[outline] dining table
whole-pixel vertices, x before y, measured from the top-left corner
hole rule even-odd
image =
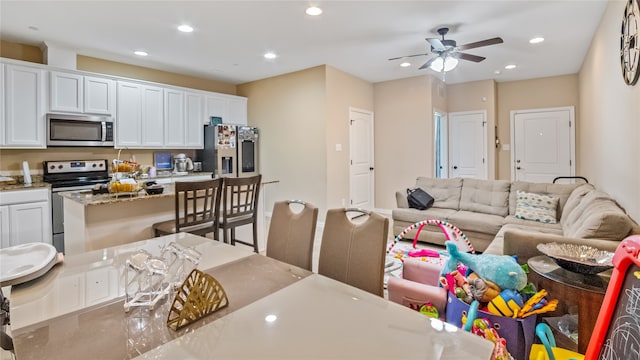
[[[180,233],[65,257],[64,261],[39,278],[11,287],[8,296],[10,303],[11,330],[17,359],[348,359],[490,359],[494,345],[489,341],[441,321],[328,277],[252,252],[250,247],[236,246],[186,233]],[[139,306],[124,310],[127,259],[142,250],[157,256],[172,242],[201,253],[197,268],[212,277],[223,287],[228,299],[228,306],[176,330],[166,325],[175,294],[171,292],[154,306]]]

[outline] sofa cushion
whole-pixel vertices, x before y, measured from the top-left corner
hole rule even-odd
[[[505,231],[514,232],[514,230],[520,233],[527,234],[549,234],[562,236],[563,234],[562,230],[559,224],[557,226],[554,224],[545,224],[539,223],[535,225],[536,223],[527,220],[527,224],[518,224],[512,223],[506,224],[502,227],[493,240],[485,250],[484,253],[489,254],[495,254],[500,255],[504,254],[504,235]],[[520,240],[524,242],[530,241],[526,236]],[[509,255],[519,255],[516,253],[510,253]],[[514,219],[511,215],[508,219]]]
[[[582,184],[572,191],[566,202],[562,211],[560,219],[568,219],[570,215],[576,208],[580,203],[585,195],[590,192],[596,190],[592,184]]]
[[[530,193],[518,190],[516,198],[516,208],[515,217],[521,219],[544,223],[553,224],[557,223],[557,211],[558,197],[553,195],[549,195]]]
[[[462,178],[454,178],[446,179],[436,178],[418,177],[416,181],[416,186],[421,188],[434,198],[434,202],[433,207],[459,210],[460,197],[462,185]]]
[[[574,189],[581,185],[577,184],[562,184],[540,183],[536,183],[520,181],[516,181],[511,184],[511,190],[509,200],[509,214],[515,215],[517,190],[533,193],[555,195],[559,197],[556,219],[560,219],[560,215],[562,214],[562,210],[568,198]]]
[[[464,210],[486,214],[490,214],[503,217],[508,214],[509,206],[509,196],[510,182],[503,180],[487,180],[464,178],[463,183],[460,201],[460,210]]]
[[[435,219],[447,221],[450,216],[457,212],[455,211],[457,210],[437,208],[433,207],[425,210],[410,209],[412,208],[402,209],[392,209],[392,218],[395,220],[406,221],[404,222],[414,223],[425,220],[430,219]]]
[[[527,220],[519,219],[512,215],[507,215],[504,219],[504,224],[512,224],[519,227],[535,229],[546,229],[551,228],[556,230],[562,233],[562,226],[560,222],[556,222],[555,224],[551,224],[538,222]]]
[[[461,210],[448,217],[448,221],[452,224],[461,229],[463,233],[466,231],[471,231],[488,234],[497,234],[503,224],[504,216],[501,216]]]
[[[568,215],[566,220],[562,219],[564,235],[568,237],[589,239],[620,240],[624,238],[631,232],[633,225],[631,220],[621,207],[605,193],[595,190],[586,194],[572,212]]]

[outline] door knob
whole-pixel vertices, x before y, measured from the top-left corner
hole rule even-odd
[[[369,170],[372,171],[374,170],[374,167],[370,167]]]
[[[453,168],[454,170],[458,168],[457,166],[453,166]]]
[[[518,163],[522,162],[520,160],[516,160],[517,164]]]
[[[519,170],[522,168],[519,166],[515,168],[518,170]]]

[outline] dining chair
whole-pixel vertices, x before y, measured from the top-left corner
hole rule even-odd
[[[313,249],[318,212],[318,208],[310,203],[299,200],[289,200],[274,203],[267,240],[266,256],[312,271],[312,259]],[[302,206],[301,210],[296,212],[292,208],[292,204],[298,204]]]
[[[213,231],[213,238],[217,240],[218,235],[220,208],[220,201],[223,181],[221,178],[201,181],[193,181],[175,182],[175,218],[173,219],[153,224],[155,236],[159,236],[181,232],[186,232],[203,236]]]
[[[237,242],[249,246],[253,246],[255,252],[258,253],[257,224],[257,208],[261,179],[261,174],[249,177],[241,177],[237,178],[227,177],[223,178],[224,180],[222,200],[222,214],[220,223],[220,227],[223,231],[223,236],[224,242],[233,245]],[[235,233],[236,227],[252,224],[252,242],[237,239]]]
[[[361,209],[340,209],[328,209],[325,221],[319,258],[318,273],[377,295],[383,296],[384,269],[388,234],[389,219],[381,215]],[[347,216],[347,213],[358,212],[362,216],[368,216],[366,220],[355,222]]]

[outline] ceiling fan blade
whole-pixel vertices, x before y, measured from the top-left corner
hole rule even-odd
[[[451,56],[461,59],[476,62],[480,62],[486,59],[485,57],[470,54],[457,52],[453,52],[455,53],[451,53]]]
[[[445,51],[446,49],[440,39],[434,38],[426,38],[426,39],[430,44],[435,51]]]
[[[429,67],[438,57],[433,57],[435,58],[432,58],[425,63],[420,67],[418,68],[420,69],[424,69]]]
[[[456,50],[466,50],[481,47],[497,44],[504,43],[503,39],[499,37],[495,37],[495,38],[488,39],[480,41],[462,45],[456,47]]]
[[[387,59],[390,61],[393,60],[398,60],[398,59],[414,57],[421,56],[429,55],[429,53],[425,53],[423,54],[417,54],[404,56]]]

